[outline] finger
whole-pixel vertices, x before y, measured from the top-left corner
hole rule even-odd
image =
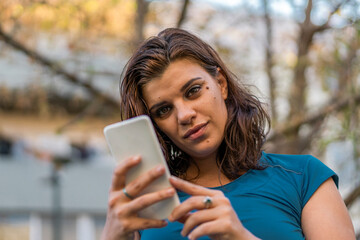
[[[188,218],[192,215],[191,211],[190,213],[188,213],[185,215],[181,217],[176,220],[177,221],[183,224],[185,223]]]
[[[224,228],[224,225],[222,221],[220,220],[216,220],[214,221],[206,222],[198,226],[188,235],[188,239],[193,240],[197,239],[203,236],[209,236],[213,235],[226,234],[227,232],[223,230],[226,229],[226,230],[229,228]]]
[[[121,199],[123,193],[120,191],[114,191],[109,194],[108,204],[109,208],[113,208],[116,204],[118,201],[119,203],[119,199]]]
[[[130,196],[135,197],[142,191],[152,182],[160,177],[165,173],[165,169],[163,165],[158,165],[160,166],[155,167],[144,174],[138,177],[138,178],[126,185],[126,191]]]
[[[180,221],[180,218],[183,222],[184,220],[184,216],[185,216],[189,213],[194,210],[201,210],[206,208],[204,207],[206,207],[204,202],[205,196],[194,196],[189,198],[178,206],[173,210],[169,217],[169,221]],[[211,207],[215,207],[216,205],[216,198],[212,196],[212,200]]]
[[[190,215],[186,221],[184,225],[182,232],[181,230],[181,234],[182,236],[186,236],[189,234],[191,230],[195,228],[195,227],[207,222],[213,221],[217,218],[219,217],[219,213],[217,209],[211,209],[207,210],[201,210]]]
[[[126,228],[126,232],[132,232],[136,231],[141,230],[152,228],[161,228],[167,226],[168,224],[166,220],[147,219],[143,218],[136,218],[134,222],[134,219],[129,219],[129,221],[123,222],[123,227]]]
[[[138,227],[135,227],[140,230],[151,228],[160,228],[164,227],[168,225],[168,222],[166,220],[162,220],[146,219],[141,219],[141,220]]]
[[[214,196],[216,193],[216,191],[208,189],[207,188],[196,185],[189,182],[173,176],[171,176],[169,180],[170,180],[170,182],[175,188],[184,192],[190,195],[195,196],[201,195],[204,196]]]
[[[165,220],[147,219],[135,217],[129,217],[121,220],[119,226],[122,230],[122,232],[126,234],[128,233],[132,233],[139,230],[150,228],[159,228],[164,227],[168,224]]]
[[[173,196],[176,192],[174,188],[169,188],[160,191],[146,194],[139,197],[135,199],[128,204],[128,210],[133,213],[137,213],[139,211],[156,203],[165,199],[167,199]]]
[[[141,160],[141,157],[139,156],[133,156],[135,157],[131,157],[123,161],[117,166],[116,167],[114,171],[113,176],[111,187],[111,191],[116,191],[121,190],[124,186],[125,188],[125,180],[126,174],[129,170],[131,168],[138,164]]]

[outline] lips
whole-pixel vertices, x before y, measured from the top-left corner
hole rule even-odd
[[[207,125],[209,123],[205,122],[207,123],[202,123],[195,126],[188,130],[183,137],[184,139],[191,138],[196,138],[199,136],[197,135],[202,135],[202,133],[204,129]]]

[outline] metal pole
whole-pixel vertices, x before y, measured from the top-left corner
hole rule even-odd
[[[61,193],[60,178],[58,170],[56,163],[53,163],[52,168],[51,182],[52,188],[52,218],[52,228],[53,240],[62,240],[62,219],[61,198]]]

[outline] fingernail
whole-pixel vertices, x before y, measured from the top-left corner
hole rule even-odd
[[[161,165],[157,167],[156,170],[158,172],[162,172],[164,168],[162,165]]]
[[[173,195],[175,192],[175,190],[171,188],[172,189],[169,189],[165,192],[169,195]]]
[[[140,155],[137,155],[133,157],[133,161],[136,162],[140,161],[141,158]]]
[[[177,180],[179,179],[174,176],[169,177],[174,181],[179,181]]]
[[[175,222],[176,220],[176,219],[173,214],[174,213],[171,213],[168,218],[169,221],[171,222]]]

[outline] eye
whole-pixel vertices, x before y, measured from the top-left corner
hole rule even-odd
[[[166,116],[166,114],[167,114],[171,111],[171,107],[169,106],[165,106],[158,108],[155,113],[156,117],[161,117],[159,118]]]
[[[186,93],[186,97],[191,97],[195,94],[199,92],[201,89],[201,85],[195,85],[191,87]]]

